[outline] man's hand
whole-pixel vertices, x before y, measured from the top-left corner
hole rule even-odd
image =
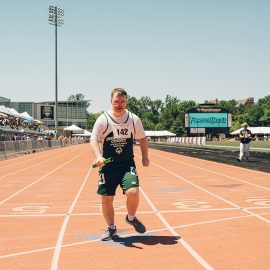
[[[102,168],[105,164],[104,161],[105,160],[102,156],[98,158],[97,158],[95,163],[96,163],[98,167]]]
[[[148,167],[150,163],[149,159],[147,158],[142,158],[142,163],[144,167]]]
[[[109,162],[113,162],[113,160],[110,156],[110,158],[106,158],[106,159],[102,157],[98,158],[97,158],[95,163],[92,164],[92,168],[97,168],[97,167],[101,168],[106,164],[111,163]]]

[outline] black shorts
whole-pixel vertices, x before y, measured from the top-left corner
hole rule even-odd
[[[99,175],[99,180],[97,194],[102,195],[115,195],[116,190],[118,186],[119,185],[120,185],[123,191],[123,193],[130,188],[139,186],[139,181],[136,169],[133,165],[125,168],[118,168],[117,170],[113,171],[108,171],[102,172],[102,170],[100,170]]]

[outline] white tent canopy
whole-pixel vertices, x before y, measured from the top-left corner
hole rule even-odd
[[[83,130],[83,133],[77,133],[79,134],[73,133],[73,136],[80,136],[87,137],[91,137],[91,135],[92,133],[86,130]]]
[[[1,113],[15,117],[21,118],[29,121],[32,122],[34,121],[34,118],[30,116],[27,112],[19,113],[13,108],[9,108],[2,105],[0,105],[0,113]]]
[[[17,117],[19,117],[20,114],[13,108],[7,108],[7,110],[8,110],[10,115]]]
[[[166,137],[171,136],[175,136],[177,135],[173,133],[166,130],[162,131],[145,131],[147,137]]]
[[[70,125],[72,126],[69,126],[63,129],[66,131],[70,131],[78,133],[83,133],[83,129],[75,125]]]
[[[270,134],[270,127],[248,127],[248,128],[251,132],[253,134]],[[239,135],[239,134],[242,129],[241,127],[240,129],[238,129],[230,133],[232,135]]]
[[[20,113],[19,116],[20,118],[31,121],[32,123],[34,120],[34,118],[30,116],[27,112],[22,112],[24,113]]]
[[[11,113],[5,106],[1,105],[0,106],[0,113],[3,113],[7,115],[10,115]]]

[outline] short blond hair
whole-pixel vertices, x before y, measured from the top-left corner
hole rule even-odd
[[[242,124],[242,127],[248,127],[248,124],[246,122]]]
[[[111,94],[111,98],[113,98],[114,94],[117,93],[117,95],[124,96],[127,98],[127,93],[125,89],[121,88],[116,88],[112,90]]]

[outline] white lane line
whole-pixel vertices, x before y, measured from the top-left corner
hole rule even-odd
[[[15,159],[16,160],[12,159],[12,162],[9,158],[8,160],[1,161],[1,163],[5,161],[6,161],[7,165],[1,166],[4,164],[0,164],[0,168],[0,169],[8,167],[10,167],[14,168],[16,165],[25,163],[29,162],[33,162],[39,160],[39,159],[41,160],[45,157],[47,156],[48,157],[49,155],[47,151],[51,151],[51,150],[47,150],[45,151],[36,153],[34,153],[39,155],[37,156],[21,156]],[[57,148],[59,149],[53,149],[53,151],[62,153],[60,152],[61,148]],[[29,157],[29,159],[26,159],[26,157]],[[32,157],[34,158],[31,158]],[[22,159],[24,160],[21,160]]]
[[[20,172],[29,170],[29,169],[34,167],[39,166],[44,163],[51,162],[53,160],[63,156],[67,154],[68,153],[64,153],[60,155],[49,159],[43,161],[39,163],[35,163],[32,165],[19,170],[13,171],[12,172],[5,175],[2,175],[0,178],[0,179],[16,174]],[[68,155],[70,155],[69,152]]]
[[[243,211],[253,215],[254,216],[268,223],[270,223],[270,220],[269,220],[265,218],[261,217],[258,215],[246,209],[241,207],[236,204],[225,199],[220,196],[201,187],[182,177],[168,170],[167,169],[152,162],[150,163],[157,167],[180,179],[188,183],[205,192],[213,196],[214,197],[219,199],[235,207],[236,208],[240,209]]]
[[[75,159],[82,155],[88,151],[83,151],[85,152],[81,153],[68,161],[59,166],[52,170],[50,172],[39,178],[30,184],[21,189],[12,195],[5,199],[1,201],[0,200],[0,205],[15,197],[19,194],[21,193],[30,187],[39,182],[48,176],[53,173],[67,164],[71,162]]]
[[[203,191],[204,192],[205,192],[226,203],[238,209],[240,208],[239,206],[223,198],[218,195],[214,194],[214,193],[209,191],[204,188],[203,188],[184,178],[178,175],[177,174],[170,171],[163,167],[158,165],[158,164],[152,162],[150,163],[157,167],[178,178]]]
[[[231,208],[227,207],[229,208],[216,208],[200,209],[196,209],[180,210],[161,210],[158,212],[163,213],[179,213],[196,212],[203,212],[220,211],[232,211],[239,210],[239,208]]]
[[[270,220],[263,217],[257,214],[252,212],[249,210],[245,208],[241,209],[245,212],[250,214],[262,220],[263,221],[268,222],[266,223],[270,224]]]
[[[163,213],[179,213],[196,212],[227,211],[240,211],[243,209],[235,208],[210,208],[206,209],[199,209],[179,210],[161,210],[158,212]],[[15,214],[17,215],[11,214],[4,214],[0,215],[0,218],[15,218],[30,217],[34,217],[38,218],[43,217],[41,218],[48,217],[62,217],[68,215],[66,214],[57,213],[55,214]],[[87,213],[72,213],[71,216],[97,216],[104,215],[100,212],[94,213],[85,212]],[[269,209],[270,207],[270,206],[266,207],[251,207],[243,208],[247,210],[252,210]],[[155,212],[151,211],[138,211],[137,214],[155,214]],[[115,212],[115,215],[124,215],[127,213],[125,212]]]
[[[42,218],[47,217],[57,217],[66,216],[66,214],[19,214],[13,215],[15,214],[3,215],[5,214],[1,215],[0,214],[0,218],[15,218],[32,217],[38,217],[36,218],[44,217]]]
[[[0,259],[2,259],[18,256],[22,255],[26,255],[34,253],[42,252],[45,251],[52,250],[56,247],[47,247],[49,248],[44,248],[33,250],[21,252],[19,252],[11,254],[2,255],[1,254]]]
[[[270,173],[261,171],[254,170],[243,167],[234,166],[229,164],[226,164],[211,160],[201,159],[198,157],[185,156],[186,158],[199,160],[207,164],[207,163],[222,164],[223,166],[239,170],[240,171],[246,171],[251,172],[256,174],[269,176]],[[150,149],[154,151],[150,154],[153,154],[153,152],[162,151],[164,152],[163,150],[154,149]],[[185,157],[184,156],[180,154],[176,154],[183,157]],[[167,152],[168,153],[174,154],[175,153]],[[157,155],[159,154],[155,154],[153,155]],[[157,150],[155,151],[153,150]]]
[[[174,229],[189,227],[193,226],[206,224],[211,223],[215,223],[230,220],[231,220],[254,217],[251,215],[245,215],[243,216],[226,218],[222,219],[210,220],[202,222],[186,224],[172,227]],[[55,249],[55,246],[51,247],[50,247],[33,250],[3,255],[0,256],[0,259],[8,258],[18,256],[31,254],[46,251]],[[100,242],[100,238],[97,239],[84,241],[83,241],[62,245],[62,248],[69,247],[77,246],[85,244],[89,244],[97,242]],[[167,231],[169,229],[165,228],[160,228],[162,229],[157,229],[146,232],[149,234],[157,232]],[[129,234],[121,235],[121,237],[127,237],[137,235],[142,235],[137,233],[132,233],[134,234]],[[266,213],[262,214],[259,215],[266,215],[270,214],[270,213]]]
[[[173,159],[162,156],[158,154],[153,154],[155,155],[164,159],[165,159],[178,163],[182,164],[195,168],[197,168],[204,171],[216,174],[220,176],[222,176],[240,182],[250,185],[260,188],[270,191],[270,188],[265,187],[258,185],[233,177],[220,173],[219,173],[215,171],[209,170],[198,166],[183,162]]]
[[[207,263],[189,244],[181,237],[179,235],[170,225],[167,221],[157,209],[154,205],[150,199],[145,193],[140,186],[140,190],[146,200],[152,209],[156,214],[165,226],[169,232],[176,237],[177,241],[196,259],[198,263],[202,265],[206,270],[213,270],[214,268]]]
[[[257,209],[266,209],[270,208],[270,206],[262,206],[260,207],[247,207],[244,209],[250,209],[248,210]]]
[[[29,217],[38,217],[36,218],[43,217],[59,217],[68,215],[66,214],[15,214],[17,215],[12,214],[9,214],[5,215],[0,215],[0,218],[4,218]],[[69,215],[71,216],[97,216],[104,215],[100,212],[96,213],[73,213]],[[136,213],[141,214],[152,214],[155,212],[151,211],[139,211]],[[126,212],[115,212],[115,215],[126,215]]]
[[[231,217],[219,219],[210,220],[204,221],[194,223],[186,224],[172,227],[175,229],[181,228],[194,226],[207,224],[220,222],[225,221],[235,220],[239,219],[248,218],[252,218],[250,217],[254,218],[254,215],[250,214],[248,215],[244,215],[236,217]],[[270,213],[263,213],[265,214],[260,214],[262,217],[262,215],[266,215],[270,214]]]
[[[73,202],[68,211],[61,228],[57,241],[53,256],[51,264],[51,270],[57,270],[59,261],[62,244],[65,231],[70,218],[73,211],[81,193],[85,185],[92,170],[92,169],[91,165],[90,168],[87,173],[81,186]]]
[[[12,167],[13,168],[18,165],[21,164],[29,162],[33,162],[43,158],[40,157],[36,157],[32,159],[29,159],[18,162],[11,163],[9,159],[9,164],[2,166],[0,166],[0,170],[1,169],[8,167]]]
[[[219,148],[223,148],[227,149],[228,148],[239,149],[239,146],[225,146],[211,145],[207,144],[207,145],[208,146],[206,147],[201,147],[200,150],[205,150],[209,152],[213,150],[214,149],[208,149],[206,148],[208,147]],[[178,146],[177,144],[172,145],[168,144],[169,145],[165,145],[166,147],[173,148],[177,147],[181,150],[181,148],[184,148],[184,150],[187,146],[188,148],[188,149],[192,150],[192,146],[190,145],[185,145],[178,147]],[[256,150],[261,150],[270,151],[270,149],[268,148],[259,148],[253,147],[249,150],[251,151],[255,149]],[[263,151],[262,151],[263,153],[265,152]]]

